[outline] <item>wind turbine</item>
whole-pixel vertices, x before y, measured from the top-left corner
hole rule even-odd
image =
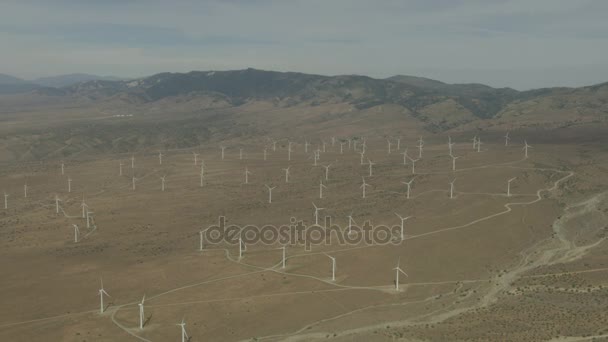
[[[364,160],[365,152],[361,151],[363,152],[360,152],[360,165],[364,165]]]
[[[119,176],[122,176],[123,174],[123,163],[121,160],[119,163]]]
[[[452,171],[455,171],[456,169],[456,160],[461,157],[460,156],[456,157],[456,156],[451,155],[452,161]]]
[[[68,193],[71,193],[71,184],[72,180],[69,176],[67,180],[68,186]]]
[[[199,233],[199,251],[203,251],[204,234],[204,230],[200,230]]]
[[[75,224],[73,224],[74,232],[74,242],[77,243],[78,241],[79,236],[80,232],[79,227]]]
[[[473,149],[475,149],[477,144],[477,136],[474,136],[472,140],[473,140]]]
[[[65,171],[64,163],[62,160],[61,165],[61,175],[64,175],[65,174],[64,169]]]
[[[161,151],[160,150],[158,155],[159,159],[159,165],[162,165],[162,156],[163,156]]]
[[[329,255],[324,253],[324,254],[332,260],[332,281],[335,281],[336,263],[336,258]]]
[[[347,216],[349,220],[348,227],[348,233],[351,234],[352,230],[352,224],[355,223],[356,223],[352,216],[353,214],[353,212],[352,212]]]
[[[450,183],[450,199],[454,198],[453,197],[454,187],[454,183],[456,179],[455,177]]]
[[[350,150],[351,149],[352,139],[349,139],[347,140],[348,144],[348,149]]]
[[[203,187],[204,185],[204,169],[205,168],[201,167],[200,178],[200,187]],[[203,165],[202,163],[201,166]]]
[[[424,143],[424,142],[421,136],[419,137],[421,138],[419,138],[417,147],[419,148],[419,155],[418,159],[420,159],[422,158],[422,154]]]
[[[282,268],[284,269],[286,266],[286,246],[283,246],[281,247],[282,251]]]
[[[8,199],[9,195],[5,192],[4,193],[4,209],[8,209]]]
[[[400,150],[400,147],[401,137],[398,137],[396,138],[397,142],[397,150]]]
[[[451,142],[451,137],[449,143],[448,141],[449,155],[452,156],[453,156],[453,146],[456,144]]]
[[[222,145],[220,146],[221,152],[221,160],[224,160],[225,155],[225,151],[226,147]]]
[[[276,145],[277,141],[276,140],[272,140],[272,146],[273,152],[276,151]]]
[[[139,311],[139,329],[142,330],[143,330],[144,326],[144,322],[145,320],[144,315],[144,311],[145,293],[140,303],[138,303]]]
[[[507,197],[510,197],[511,195],[510,188],[512,180],[513,181],[517,179],[517,177],[514,177],[510,179],[507,182]]]
[[[185,328],[186,322],[185,324],[184,319],[182,319],[181,323],[177,324],[177,325],[181,327],[181,338],[182,342],[186,342],[190,339],[189,338],[186,332]]]
[[[82,218],[85,218],[86,216],[86,209],[88,209],[88,207],[86,203],[85,204],[84,195],[83,198],[81,202],[82,214]]]
[[[403,228],[405,221],[411,217],[411,216],[404,217],[396,213],[394,214],[398,216],[401,221],[401,240],[402,242],[405,237],[404,230]]]
[[[160,177],[161,181],[161,191],[163,191],[164,193],[165,187],[165,176],[161,176],[163,177]]]
[[[478,152],[482,151],[480,150],[481,146],[482,143],[480,138],[478,138],[477,143],[477,152]]]
[[[245,184],[248,184],[248,177],[251,173],[252,174],[248,169],[246,166],[244,173],[245,177]]]
[[[100,314],[103,314],[105,309],[104,306],[104,295],[105,295],[111,298],[111,297],[105,290],[103,286],[103,281],[100,277],[101,285],[101,287],[98,292],[100,297]]]
[[[419,159],[415,159],[415,160],[411,158],[410,157],[410,161],[412,162],[412,174],[415,174],[415,165],[416,161],[420,160]]]
[[[322,199],[323,197],[323,191],[324,187],[326,190],[327,186],[322,183],[322,180],[320,180],[319,191],[319,198]]]
[[[392,153],[391,152],[391,143],[390,139],[387,139],[387,144],[388,154]]]
[[[292,142],[290,141],[288,141],[288,161],[291,161],[291,157],[292,149],[291,150]]]
[[[336,138],[333,136],[332,135],[331,140],[332,147],[335,146]]]
[[[373,173],[373,165],[375,165],[375,163],[374,163],[369,159],[368,158],[369,172],[369,177],[372,177]]]
[[[275,186],[276,187],[271,187],[267,185],[265,185],[268,190],[269,194],[269,196],[268,203],[272,203],[272,190],[277,187]]]
[[[401,183],[405,184],[407,186],[407,190],[406,197],[408,200],[410,197],[410,195],[411,185],[414,179],[413,177],[409,182],[406,182],[402,181]]]
[[[289,181],[289,176],[290,172],[289,171],[291,166],[287,166],[289,167],[283,169],[285,172],[285,183],[288,183]]]
[[[318,161],[320,158],[320,150],[315,150],[313,153],[314,164],[312,165],[316,166],[318,165]]]
[[[313,202],[314,211],[315,223],[316,226],[319,226],[319,222],[318,224],[319,218],[319,211],[324,210],[324,208],[317,207]]]
[[[135,157],[133,156],[131,156],[131,168],[134,169],[135,163]]]
[[[57,214],[59,214],[59,204],[60,200],[57,194],[56,196],[55,194],[56,213]]]
[[[239,235],[239,261],[242,257],[244,249],[245,251],[246,249],[246,247],[243,241],[242,242],[242,237],[243,236]]]
[[[408,153],[408,151],[406,147],[403,153],[401,153],[403,156],[403,164],[404,166],[407,165],[407,159],[409,158]]]
[[[264,148],[263,153],[263,160],[266,161],[267,159],[267,148]]]
[[[243,158],[243,149],[241,148],[239,148],[239,160],[242,160]]]
[[[370,185],[365,182],[365,178],[363,176],[362,179],[363,182],[361,186],[362,190],[362,198],[366,198],[366,187]]]
[[[510,138],[509,133],[507,130],[505,137],[504,135],[505,141],[505,146],[509,146],[508,145]]]
[[[26,182],[24,185],[24,198],[27,198],[27,191],[28,187]]]
[[[86,215],[86,220],[87,228],[90,229],[90,222],[92,221],[91,218],[91,217],[94,212],[90,211],[87,210]]]
[[[307,141],[309,140],[305,140],[305,145],[304,143],[305,147],[305,153],[308,153],[308,149],[310,145],[311,144]]]
[[[136,182],[136,179],[133,175],[132,180],[132,190],[134,191],[136,188],[136,184],[135,186]]]
[[[328,180],[329,169],[331,165],[332,164],[327,164],[329,165],[322,165],[325,169],[325,180]]]
[[[393,270],[397,271],[396,272],[395,281],[395,290],[398,291],[399,291],[399,277],[400,273],[402,273],[406,276],[408,276],[400,267],[400,259],[399,257],[397,265]]]
[[[196,167],[197,163],[197,159],[199,154],[195,152],[192,152],[194,161],[194,164]]]
[[[526,140],[524,140],[525,145],[524,145],[523,149],[525,152],[525,158],[528,158],[528,149],[533,147],[529,145],[528,144]]]
[[[324,154],[326,151],[326,143],[323,139],[322,144],[322,150]]]

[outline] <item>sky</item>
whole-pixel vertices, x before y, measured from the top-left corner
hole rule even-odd
[[[27,79],[76,72],[132,78],[163,72],[185,72],[193,70],[227,70],[251,68],[281,71],[293,71],[328,75],[357,74],[380,78],[401,74],[427,77],[450,83],[482,83],[497,87],[510,87],[521,90],[554,86],[584,86],[608,81],[608,0],[287,0],[173,0],[3,0],[0,12],[0,72]]]

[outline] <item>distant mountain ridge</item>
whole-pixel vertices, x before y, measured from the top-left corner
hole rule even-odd
[[[6,74],[0,74],[0,94],[13,94],[37,90],[45,91],[44,88],[61,88],[73,85],[77,83],[85,82],[95,80],[108,80],[115,81],[122,80],[121,78],[109,76],[102,76],[80,73],[73,73],[75,74],[58,75],[56,76],[44,77],[31,80],[26,80]]]

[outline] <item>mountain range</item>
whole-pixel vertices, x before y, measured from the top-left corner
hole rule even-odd
[[[77,83],[95,80],[111,80],[116,81],[121,79],[117,77],[107,76],[100,76],[82,73],[73,73],[75,74],[57,75],[58,76],[43,77],[31,80],[26,80],[6,74],[0,74],[0,94],[15,94],[40,89],[45,87],[58,88],[69,86]]]

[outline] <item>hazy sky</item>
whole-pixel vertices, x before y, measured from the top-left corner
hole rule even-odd
[[[397,74],[423,76],[451,83],[477,82],[499,87],[507,86],[520,89],[550,86],[581,86],[608,81],[608,0],[438,0],[385,1],[343,0],[202,0],[196,1],[120,0],[4,0],[0,6],[0,72],[26,78],[78,72],[127,77],[138,77],[166,71],[215,70],[253,68],[326,74],[361,74],[382,78]]]

